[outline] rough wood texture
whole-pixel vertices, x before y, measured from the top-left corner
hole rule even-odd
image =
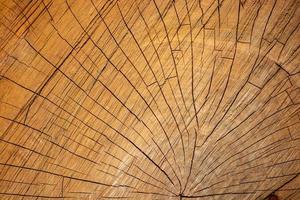
[[[270,194],[277,194],[279,199],[300,200],[300,88],[299,30],[300,14],[300,0],[112,0],[0,0],[0,194],[0,199],[181,199],[267,199]]]

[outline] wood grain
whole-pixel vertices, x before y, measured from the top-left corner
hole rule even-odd
[[[107,0],[0,0],[0,199],[197,199],[212,200],[233,199],[262,200],[274,193],[279,199],[294,200],[300,199],[300,50],[300,0]]]

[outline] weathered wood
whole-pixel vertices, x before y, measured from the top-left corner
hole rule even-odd
[[[294,0],[102,0],[25,0],[21,1],[1,0],[0,5],[0,185],[0,199],[205,199],[268,199],[272,193],[280,199],[300,200],[300,88],[300,68],[299,43],[300,1]]]

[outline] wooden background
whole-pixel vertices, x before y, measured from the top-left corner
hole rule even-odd
[[[261,200],[273,193],[286,200],[300,200],[300,49],[300,1],[295,0],[53,0],[0,0],[0,199],[154,199]]]

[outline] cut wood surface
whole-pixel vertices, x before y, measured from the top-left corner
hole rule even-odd
[[[300,200],[300,35],[300,0],[0,0],[0,199],[90,199],[148,199],[259,200],[275,198],[269,195],[277,195],[279,200]]]

